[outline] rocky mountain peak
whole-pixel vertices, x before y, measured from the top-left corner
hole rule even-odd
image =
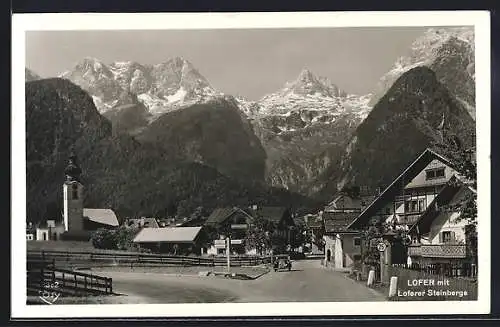
[[[338,88],[334,85],[327,79],[318,77],[309,70],[304,68],[300,73],[296,80],[292,82],[288,82],[285,86],[285,88],[280,92],[284,95],[290,95],[290,94],[306,96],[317,96],[330,97],[338,95]]]
[[[437,77],[467,109],[473,118],[475,115],[475,105],[474,32],[472,27],[458,27],[456,28],[432,28],[428,30],[420,37],[415,40],[407,53],[398,58],[391,70],[382,77],[370,102],[371,107],[381,98],[396,80],[400,76],[407,71],[415,67],[422,66],[426,66],[430,68],[435,72]]]

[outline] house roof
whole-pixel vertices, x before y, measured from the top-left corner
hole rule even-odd
[[[453,206],[458,204],[462,201],[464,196],[469,190],[468,186],[458,185],[452,182],[457,179],[453,176],[450,180],[451,183],[447,184],[434,199],[427,208],[417,221],[411,226],[410,231],[418,229],[420,233],[428,233],[432,224],[433,220],[438,216],[440,212],[438,208],[446,205]]]
[[[83,216],[88,218],[91,221],[101,224],[111,226],[117,226],[119,225],[118,220],[113,210],[109,209],[98,209],[84,208],[83,211]]]
[[[206,224],[218,224],[222,223],[231,216],[235,213],[242,210],[238,208],[216,208],[210,215],[206,220]]]
[[[452,163],[446,158],[430,149],[427,149],[415,159],[383,192],[364,209],[361,213],[348,227],[355,229],[367,224],[370,217],[377,213],[387,202],[398,194],[403,187],[404,187],[414,178],[430,163],[436,159],[440,161],[448,166],[453,167]]]
[[[193,242],[199,233],[202,227],[164,227],[162,228],[145,228],[140,231],[134,238],[133,242],[138,243],[160,242],[179,243]]]
[[[258,208],[254,213],[262,217],[263,219],[277,223],[279,223],[288,211],[288,208],[284,207],[272,207],[268,206],[270,207],[264,207]]]
[[[325,228],[325,232],[328,233],[354,232],[354,230],[348,230],[347,227],[357,216],[360,213],[354,212],[323,212],[323,221]]]

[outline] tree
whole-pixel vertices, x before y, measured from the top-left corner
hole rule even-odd
[[[133,243],[133,240],[139,231],[139,229],[135,228],[129,228],[124,226],[120,226],[112,232],[115,245],[116,249],[123,250],[136,250],[137,248],[136,244]]]
[[[250,225],[247,231],[245,238],[245,246],[247,250],[257,249],[256,250],[258,254],[262,254],[266,252],[270,249],[272,245],[272,241],[271,236],[272,230],[269,222],[261,217],[257,216]]]
[[[112,231],[108,229],[104,228],[101,228],[91,233],[91,241],[94,247],[100,249],[116,249],[116,244],[114,236]]]
[[[137,246],[133,242],[134,237],[136,236],[139,230],[135,228],[131,228],[123,226],[113,229],[101,228],[91,233],[91,241],[94,247],[101,249],[131,250],[138,250]]]
[[[382,217],[374,217],[370,222],[368,228],[362,231],[361,240],[361,259],[363,263],[369,266],[377,266],[380,262],[380,252],[376,246],[381,242],[390,241],[392,245],[401,244],[405,244],[405,240],[408,238],[407,231],[385,221],[384,221]],[[386,237],[390,235],[390,238]]]

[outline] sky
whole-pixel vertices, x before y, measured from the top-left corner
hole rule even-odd
[[[150,30],[80,31],[32,31],[26,33],[26,67],[45,78],[57,76],[66,70],[70,70],[85,57],[94,57],[107,64],[117,61],[136,61],[142,64],[156,64],[178,56],[188,59],[210,83],[216,89],[227,94],[243,96],[251,100],[257,100],[263,96],[281,89],[287,81],[294,81],[303,69],[308,69],[316,75],[327,77],[340,88],[349,93],[362,95],[373,92],[379,79],[389,70],[397,59],[408,52],[413,41],[425,31],[427,27],[374,27],[368,28],[317,28],[198,30]]]

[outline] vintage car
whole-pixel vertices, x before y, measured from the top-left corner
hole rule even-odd
[[[274,258],[273,267],[274,271],[282,270],[286,270],[290,271],[291,269],[291,261],[289,256],[287,255],[279,255]]]

